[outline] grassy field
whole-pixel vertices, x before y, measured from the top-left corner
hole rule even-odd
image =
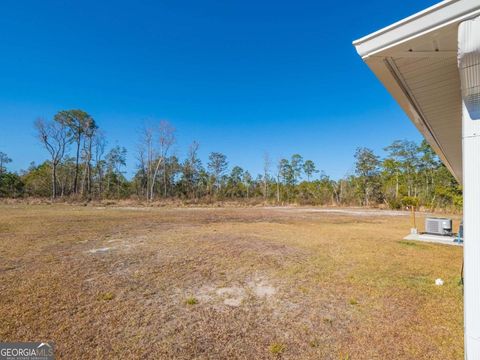
[[[163,208],[97,208],[93,207],[0,205],[0,341],[54,341],[60,359],[100,358],[215,359],[463,359],[463,321],[462,288],[459,284],[462,255],[462,248],[431,244],[400,241],[410,228],[410,217],[376,212],[327,212],[310,209],[238,208],[183,209]],[[434,286],[436,277],[446,280],[444,286]]]

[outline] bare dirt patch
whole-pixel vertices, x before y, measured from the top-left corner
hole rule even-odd
[[[361,217],[389,216],[408,216],[411,214],[407,211],[381,210],[358,208],[309,208],[287,207],[269,207],[270,210],[275,211],[295,213],[321,213],[334,214],[347,215]]]

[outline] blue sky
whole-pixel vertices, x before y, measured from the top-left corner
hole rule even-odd
[[[334,178],[342,177],[352,169],[354,149],[359,146],[368,146],[380,153],[382,148],[395,139],[421,139],[414,127],[356,54],[351,42],[356,39],[435,3],[423,0],[320,1],[316,0],[278,1],[245,0],[241,1],[71,1],[5,0],[0,3],[0,129],[0,151],[6,152],[14,161],[9,168],[16,170],[28,167],[30,161],[40,162],[48,156],[34,138],[33,122],[37,117],[50,118],[60,109],[81,108],[90,113],[107,135],[110,145],[120,144],[128,148],[128,168],[130,175],[135,166],[135,150],[139,129],[146,123],[166,119],[177,128],[176,154],[182,157],[193,140],[200,142],[200,154],[204,162],[210,151],[219,151],[226,154],[230,162],[256,173],[261,172],[264,152],[268,151],[273,160],[296,153],[315,161],[318,167]]]

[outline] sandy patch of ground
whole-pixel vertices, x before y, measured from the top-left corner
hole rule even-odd
[[[87,252],[93,254],[98,253],[102,253],[110,251],[113,248],[109,247],[103,247],[101,248],[87,250],[89,251]]]
[[[264,298],[272,296],[277,292],[276,288],[270,285],[267,281],[263,280],[258,281],[260,282],[250,281],[248,284],[250,288],[256,296],[260,298]]]
[[[215,292],[219,297],[223,298],[223,303],[226,305],[235,307],[240,305],[242,302],[246,294],[244,289],[240,287],[232,286],[234,287],[223,287],[216,290]]]
[[[269,297],[274,296],[277,291],[277,289],[273,286],[264,278],[258,279],[251,281],[246,280],[238,284],[227,286],[217,286],[209,285],[203,286],[196,290],[191,291],[200,301],[206,303],[216,303],[220,302],[227,306],[236,307],[242,306],[243,301],[253,297],[258,300],[264,300]]]
[[[269,209],[279,211],[283,211],[289,213],[327,213],[334,214],[355,216],[364,217],[387,216],[408,216],[411,214],[406,211],[380,210],[368,209],[354,209],[322,208],[307,208],[285,207],[269,207]]]

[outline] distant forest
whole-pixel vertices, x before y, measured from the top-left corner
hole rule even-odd
[[[149,202],[167,200],[179,200],[191,203],[223,201],[261,202],[272,204],[300,204],[346,206],[382,206],[398,209],[413,205],[433,210],[439,208],[453,210],[462,208],[462,192],[459,185],[426,142],[417,143],[405,140],[398,140],[385,147],[386,157],[382,158],[368,148],[358,148],[354,155],[354,173],[336,181],[318,170],[318,165],[312,160],[303,158],[299,153],[273,162],[266,152],[263,156],[263,172],[255,176],[238,166],[230,165],[226,155],[218,152],[211,152],[205,165],[198,157],[199,143],[192,142],[183,160],[172,154],[172,148],[175,143],[175,128],[166,121],[160,121],[156,126],[142,129],[137,148],[128,150],[135,153],[137,161],[135,174],[132,179],[126,179],[125,174],[127,148],[117,145],[109,148],[104,134],[90,115],[81,110],[59,111],[52,120],[37,119],[34,123],[38,141],[43,147],[48,158],[41,164],[32,163],[28,169],[17,173],[7,170],[11,160],[7,153],[0,152],[0,197],[13,198],[39,197],[55,200],[78,200],[133,199]]]

